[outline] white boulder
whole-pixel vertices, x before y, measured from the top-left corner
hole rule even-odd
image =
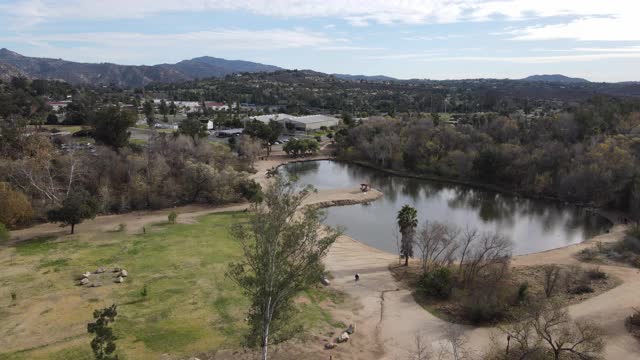
[[[337,341],[339,343],[347,342],[349,339],[350,338],[348,333],[346,332],[344,332],[338,336]]]

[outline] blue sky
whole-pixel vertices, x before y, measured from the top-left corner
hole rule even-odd
[[[147,64],[170,63],[203,55],[262,62],[287,68],[312,69],[324,72],[375,75],[380,74],[403,78],[453,79],[486,77],[519,78],[532,74],[557,73],[600,81],[640,81],[640,0],[396,0],[269,0],[139,0],[63,1],[41,0],[0,0],[0,46],[31,56],[49,57],[88,62],[111,62],[125,64]]]

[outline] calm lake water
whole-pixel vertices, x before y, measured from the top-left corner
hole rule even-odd
[[[382,198],[371,203],[327,208],[327,225],[344,227],[346,234],[371,246],[393,253],[397,253],[396,236],[396,214],[403,205],[408,204],[418,209],[419,224],[427,220],[454,224],[463,228],[469,226],[485,231],[498,232],[514,242],[514,254],[524,254],[547,250],[581,242],[606,230],[611,225],[606,219],[577,207],[547,201],[527,199],[463,186],[395,176],[354,164],[331,161],[317,161],[290,164],[280,167],[282,172],[298,176],[299,184],[310,184],[319,189],[331,189],[358,186],[362,183],[368,183],[385,194]]]

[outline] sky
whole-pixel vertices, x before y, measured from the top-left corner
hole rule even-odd
[[[399,78],[458,79],[481,78],[522,78],[532,74],[562,74],[597,81],[640,81],[640,0],[332,0],[104,0],[94,1],[72,0],[0,0],[0,46],[28,56],[48,57],[83,62],[109,62],[132,65],[170,63],[201,56],[207,56],[254,61],[292,69],[311,69],[328,73],[383,75]]]

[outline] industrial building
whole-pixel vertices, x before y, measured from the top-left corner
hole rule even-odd
[[[277,121],[288,127],[292,127],[300,131],[318,130],[322,127],[329,127],[338,126],[340,119],[331,116],[323,115],[294,116],[288,114],[280,113],[278,114],[272,114],[248,117],[242,120],[244,122],[257,120],[266,123],[273,121]]]

